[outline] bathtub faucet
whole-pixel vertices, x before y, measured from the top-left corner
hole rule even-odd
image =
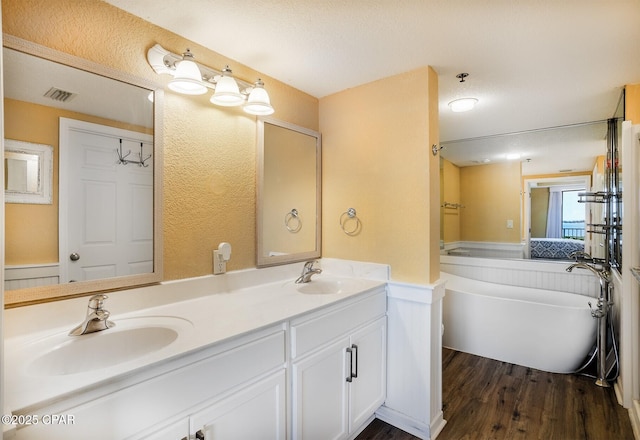
[[[589,253],[582,251],[574,251],[569,254],[569,258],[574,259],[577,263],[580,259],[580,261],[588,260],[592,261],[593,259]]]
[[[607,287],[610,280],[610,274],[608,269],[604,267],[598,269],[591,265],[584,262],[577,262],[566,268],[566,272],[571,272],[575,268],[586,269],[590,271],[598,277],[602,291],[604,292]]]

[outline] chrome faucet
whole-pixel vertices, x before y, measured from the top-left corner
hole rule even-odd
[[[576,268],[586,269],[590,271],[598,277],[600,283],[601,289],[605,289],[610,281],[610,275],[609,271],[605,268],[598,269],[589,264],[582,262],[577,262],[566,268],[566,272],[572,272],[573,269]]]
[[[295,283],[307,283],[311,281],[311,277],[315,274],[320,274],[323,270],[319,268],[314,268],[314,264],[318,261],[316,260],[307,261],[304,265],[301,276],[296,279]]]
[[[569,254],[569,258],[574,259],[576,262],[581,261],[588,260],[593,261],[593,257],[589,254],[587,252],[581,251],[574,251]]]
[[[69,335],[73,336],[77,336],[104,330],[114,327],[115,323],[108,320],[110,313],[109,311],[103,309],[104,300],[105,300],[109,297],[104,294],[96,294],[89,299],[89,301],[86,316],[84,321],[70,332]]]

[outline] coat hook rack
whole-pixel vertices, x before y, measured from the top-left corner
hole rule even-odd
[[[145,162],[153,156],[150,153],[147,157],[143,158],[143,144],[144,143],[140,142],[140,147],[139,160],[136,161],[132,160],[128,160],[127,158],[131,153],[131,149],[125,154],[123,156],[122,148],[122,144],[123,140],[121,139],[119,140],[120,144],[119,149],[115,149],[118,156],[118,164],[126,165],[130,163],[137,164],[141,167],[147,167],[150,165]]]

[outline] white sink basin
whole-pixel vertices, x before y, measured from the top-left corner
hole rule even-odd
[[[134,360],[159,351],[175,342],[183,331],[193,326],[191,322],[178,317],[139,317],[141,318],[115,319],[116,326],[107,330],[79,336],[70,336],[60,333],[33,343],[29,349],[37,355],[26,365],[27,373],[34,375],[56,376],[83,373],[105,368]]]
[[[298,292],[308,294],[336,294],[349,292],[362,289],[366,283],[363,280],[346,278],[324,278],[318,277],[313,279],[307,283],[299,284],[297,288]]]

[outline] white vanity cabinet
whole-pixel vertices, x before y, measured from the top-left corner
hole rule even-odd
[[[86,438],[180,440],[184,438],[195,439],[198,432],[225,430],[239,419],[250,420],[252,426],[240,424],[233,427],[266,434],[260,438],[277,440],[284,439],[286,422],[285,385],[286,381],[285,324],[254,332],[230,342],[220,344],[120,379],[38,409],[39,414],[73,414],[74,424],[52,425],[38,424],[17,429],[16,436],[17,440],[65,440]],[[234,438],[226,436],[209,436],[205,438]]]
[[[224,440],[228,439],[293,440],[325,440],[352,438],[370,420],[386,398],[387,291],[384,283],[371,282],[360,291],[340,296],[283,292],[281,302],[272,300],[276,292],[242,293],[213,299],[237,300],[229,310],[255,303],[246,315],[233,318],[242,321],[242,331],[230,331],[228,336],[149,364],[133,363],[130,368],[122,366],[110,376],[103,371],[102,379],[95,379],[96,373],[81,373],[64,379],[59,376],[39,380],[43,386],[53,385],[60,380],[83,380],[87,383],[57,394],[51,392],[20,406],[13,415],[64,415],[73,418],[69,424],[39,424],[19,427],[11,433],[16,440],[68,440],[90,438],[128,440]],[[195,322],[193,331],[184,336],[185,340],[209,339],[201,329],[221,328],[217,320],[217,328]],[[260,302],[270,301],[268,307],[259,308]],[[231,320],[224,326],[241,326]]]
[[[303,317],[291,322],[292,424],[292,438],[299,440],[326,440],[347,438],[363,426],[373,415],[375,411],[386,399],[386,293],[382,290],[363,297],[358,301],[345,306]]]

